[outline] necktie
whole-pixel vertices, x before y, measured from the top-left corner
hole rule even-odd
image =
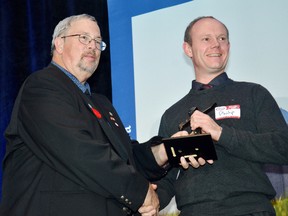
[[[198,89],[200,90],[204,90],[209,89],[213,87],[213,85],[209,84],[202,84],[200,88]]]

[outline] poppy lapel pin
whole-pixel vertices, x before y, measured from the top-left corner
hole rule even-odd
[[[96,109],[94,108],[89,104],[88,105],[89,107],[92,111],[95,116],[99,119],[103,118],[102,117],[101,113]]]

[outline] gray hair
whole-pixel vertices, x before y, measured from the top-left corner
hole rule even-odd
[[[87,14],[81,14],[79,15],[74,15],[66,18],[59,22],[55,28],[54,31],[52,38],[51,47],[51,53],[53,56],[53,52],[55,49],[55,39],[60,36],[64,35],[64,33],[66,33],[71,26],[71,22],[72,23],[75,21],[82,19],[88,19],[97,23],[96,18],[92,16]]]
[[[201,16],[197,18],[190,22],[185,31],[184,37],[184,41],[191,45],[192,45],[192,39],[190,33],[191,30],[196,23],[201,20],[206,18],[210,18],[218,21],[225,27],[227,34],[227,38],[229,42],[229,32],[227,27],[220,21],[212,16]]]

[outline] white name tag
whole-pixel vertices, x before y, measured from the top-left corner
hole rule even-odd
[[[215,110],[215,119],[218,120],[229,118],[233,118],[240,119],[240,105],[229,105],[227,106],[216,107]]]

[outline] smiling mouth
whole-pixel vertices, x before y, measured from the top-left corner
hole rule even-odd
[[[209,54],[206,56],[213,57],[221,57],[223,55],[219,53],[212,53],[214,54]]]

